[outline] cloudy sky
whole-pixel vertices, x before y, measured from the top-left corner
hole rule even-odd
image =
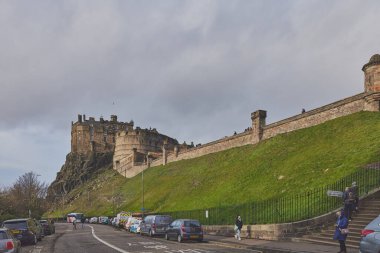
[[[77,114],[107,118],[116,113],[121,121],[134,120],[136,126],[157,128],[161,132],[182,141],[204,143],[241,131],[250,125],[250,113],[258,109],[268,110],[268,121],[273,122],[300,113],[302,108],[308,110],[363,91],[363,75],[361,68],[373,54],[380,53],[379,1],[318,1],[254,0],[238,1],[230,0],[200,1],[140,0],[36,1],[0,0],[0,186],[11,185],[20,175],[31,170],[41,175],[41,179],[49,183],[54,179],[70,149],[70,137],[71,121],[77,120]]]

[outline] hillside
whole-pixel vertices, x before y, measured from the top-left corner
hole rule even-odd
[[[213,207],[223,205],[233,205],[252,201],[265,200],[307,191],[314,188],[334,182],[341,178],[358,170],[360,166],[380,160],[380,113],[374,112],[361,112],[348,116],[333,120],[317,126],[274,137],[255,146],[249,145],[189,160],[184,160],[148,169],[144,173],[145,208],[154,211],[188,210]],[[131,179],[125,179],[110,168],[69,193],[50,215],[59,216],[71,211],[79,211],[84,212],[88,215],[110,215],[121,210],[140,211],[142,199],[142,182],[141,174]]]

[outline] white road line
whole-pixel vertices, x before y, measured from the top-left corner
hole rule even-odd
[[[42,246],[35,246],[35,247],[32,252],[33,253],[40,253],[43,248]]]
[[[96,236],[93,226],[87,225],[91,228],[93,237],[98,240],[98,241],[115,250],[121,253],[129,253],[129,252],[119,248],[103,240]]]

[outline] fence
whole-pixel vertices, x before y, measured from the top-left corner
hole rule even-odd
[[[187,218],[200,220],[202,224],[209,225],[227,225],[234,224],[236,215],[241,214],[245,224],[268,224],[293,222],[311,218],[327,213],[342,206],[342,198],[336,197],[330,197],[326,194],[328,190],[335,190],[344,191],[345,187],[350,186],[355,181],[359,187],[359,196],[364,196],[370,191],[380,187],[380,168],[361,169],[352,174],[345,177],[334,183],[304,193],[276,199],[272,199],[263,201],[247,203],[233,206],[223,206],[205,209],[171,212],[164,213],[170,215],[175,219],[180,218]]]

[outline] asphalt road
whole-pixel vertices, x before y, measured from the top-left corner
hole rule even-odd
[[[56,234],[47,236],[35,246],[23,246],[23,253],[131,253],[135,252],[142,253],[223,253],[259,252],[251,250],[224,247],[206,242],[201,243],[195,242],[187,242],[179,243],[175,241],[166,241],[164,238],[156,237],[151,238],[147,236],[142,236],[128,233],[124,230],[119,230],[107,225],[88,224],[82,229],[80,223],[77,230],[74,231],[71,224],[62,224],[56,223]]]

